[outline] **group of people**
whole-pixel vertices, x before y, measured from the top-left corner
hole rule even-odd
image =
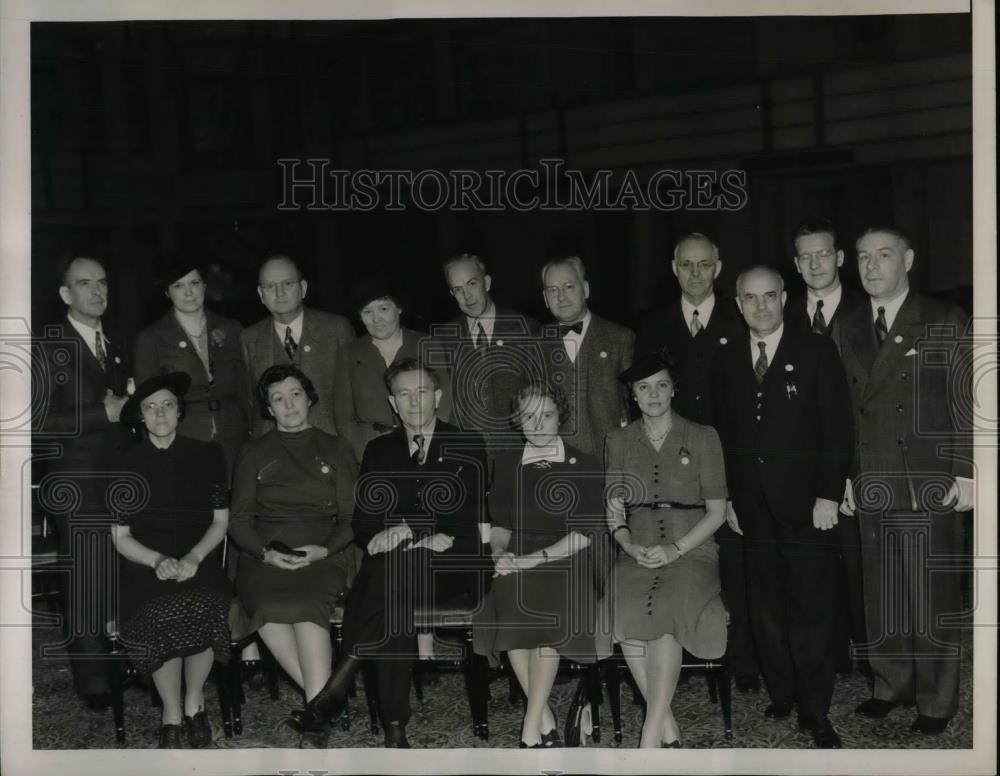
[[[304,696],[287,724],[304,735],[322,735],[342,710],[362,661],[372,660],[386,746],[406,747],[411,673],[428,646],[413,624],[418,605],[462,601],[475,608],[475,649],[495,660],[504,653],[526,696],[521,747],[559,746],[558,719],[549,701],[561,657],[593,663],[619,647],[646,705],[640,747],[681,747],[682,733],[670,708],[685,651],[704,659],[727,658],[740,692],[768,691],[767,718],[783,719],[797,709],[799,725],[824,749],[842,745],[827,715],[837,671],[857,656],[873,690],[856,712],[879,719],[901,705],[916,705],[915,732],[941,733],[957,710],[960,638],[945,616],[961,612],[961,576],[942,566],[928,587],[929,560],[962,551],[962,513],[973,506],[971,447],[962,418],[965,315],[908,288],[914,253],[907,235],[892,227],[870,227],[855,242],[863,294],[840,283],[844,255],[832,223],[807,221],[795,232],[793,265],[807,292],[788,304],[780,272],[760,265],[738,274],[735,304],[714,290],[723,265],[714,241],[695,232],[677,242],[671,265],[681,288],[681,300],[648,316],[638,334],[589,311],[587,271],[578,256],[555,259],[541,267],[541,289],[552,324],[495,305],[491,277],[482,258],[464,253],[444,261],[443,274],[460,315],[424,334],[401,326],[402,298],[384,277],[359,282],[352,301],[366,334],[358,338],[346,318],[304,306],[308,283],[291,257],[271,255],[260,266],[257,291],[270,316],[246,329],[205,307],[206,280],[195,262],[176,262],[161,277],[170,310],[135,338],[134,352],[101,322],[108,303],[107,273],[97,259],[71,255],[60,265],[60,293],[68,314],[38,345],[44,398],[36,403],[36,441],[61,444],[39,488],[73,572],[64,580],[65,632],[76,692],[94,709],[109,702],[104,624],[114,614],[128,654],[163,700],[161,747],[204,746],[212,739],[202,689],[214,661],[228,661],[230,639],[256,633]],[[343,599],[343,644],[335,662],[330,641],[330,616]],[[101,553],[110,536],[118,566]],[[948,363],[920,358],[947,350]],[[230,563],[219,557],[228,533]]]

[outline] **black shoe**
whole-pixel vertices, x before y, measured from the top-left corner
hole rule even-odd
[[[754,693],[759,692],[761,688],[760,678],[755,674],[739,674],[735,676],[735,686],[737,691],[743,694]]]
[[[405,723],[400,721],[391,721],[385,725],[385,748],[411,748],[406,737]]]
[[[764,716],[769,719],[780,720],[789,717],[793,708],[793,703],[787,702],[772,701],[766,708],[764,712]]]
[[[304,718],[313,723],[310,729],[316,729],[317,724],[321,722],[325,725],[331,720],[340,717],[347,702],[351,684],[361,666],[361,660],[347,654],[335,666],[331,675],[322,689],[311,700],[306,703]]]
[[[167,724],[160,727],[159,742],[158,748],[163,749],[179,749],[183,748],[182,739],[182,730],[181,725],[175,724]]]
[[[79,696],[88,709],[95,712],[105,712],[111,707],[111,698],[110,693],[97,693],[95,694],[88,694]]]
[[[182,723],[185,730],[188,743],[194,748],[201,748],[212,742],[212,733],[206,711],[201,710],[192,717],[185,716]]]
[[[557,728],[553,728],[553,730],[541,735],[541,745],[545,748],[557,748],[562,747],[562,742]]]
[[[826,749],[842,748],[842,741],[827,717],[807,714],[799,714],[798,721],[800,730],[811,732],[816,747]]]
[[[544,744],[540,743],[539,744],[529,745],[522,741],[519,741],[519,748],[544,748]]]
[[[662,743],[660,748],[682,748],[682,744],[679,739],[668,743]]]
[[[858,705],[855,710],[858,715],[873,719],[880,719],[884,718],[889,714],[891,710],[900,705],[894,702],[881,700],[873,697]]]
[[[947,727],[950,720],[947,718],[939,718],[922,715],[918,715],[912,724],[910,728],[912,732],[928,735],[936,735],[944,732]]]

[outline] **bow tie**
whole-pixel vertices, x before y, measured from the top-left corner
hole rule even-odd
[[[579,321],[571,325],[561,324],[559,326],[560,337],[565,337],[571,332],[582,335],[583,327],[583,321]]]

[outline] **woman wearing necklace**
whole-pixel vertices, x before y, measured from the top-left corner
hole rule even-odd
[[[399,293],[387,279],[380,277],[369,277],[357,284],[352,295],[355,309],[368,334],[340,347],[337,354],[336,381],[334,388],[334,409],[336,426],[339,433],[350,441],[359,464],[367,443],[376,437],[393,430],[397,421],[388,402],[388,395],[383,378],[386,368],[398,358],[414,358],[420,360],[420,343],[427,335],[401,326],[402,307]],[[451,421],[451,392],[446,380],[442,385],[443,395],[437,416],[447,422]]]
[[[681,733],[670,707],[685,650],[701,659],[718,659],[726,651],[726,613],[721,599],[716,545],[712,537],[723,521],[727,493],[721,444],[715,429],[689,421],[670,410],[674,386],[671,366],[664,352],[642,358],[621,375],[642,415],[626,428],[611,432],[606,439],[607,519],[613,537],[620,549],[613,573],[612,632],[646,701],[646,714],[639,747],[681,747]]]
[[[196,261],[182,258],[174,262],[162,275],[159,283],[172,308],[159,320],[138,332],[133,363],[135,382],[142,382],[156,375],[179,371],[187,372],[192,378],[187,400],[187,412],[177,431],[180,435],[205,441],[218,441],[224,450],[228,483],[238,449],[247,438],[249,430],[248,403],[242,395],[245,391],[246,379],[240,345],[241,326],[235,321],[215,314],[205,306],[206,283]]]

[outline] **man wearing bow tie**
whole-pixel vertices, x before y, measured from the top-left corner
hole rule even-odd
[[[971,348],[967,339],[968,317],[958,308],[931,300],[909,289],[909,274],[915,255],[909,238],[896,227],[882,226],[867,229],[856,242],[860,279],[871,301],[838,321],[833,334],[848,375],[857,431],[854,459],[842,510],[857,515],[861,537],[866,615],[871,666],[875,675],[874,695],[856,709],[867,718],[883,718],[898,706],[916,704],[917,714],[911,730],[926,736],[943,732],[958,706],[960,630],[948,621],[961,613],[961,573],[954,565],[963,552],[964,521],[960,513],[973,509]]]
[[[33,418],[34,445],[59,451],[37,468],[49,470],[39,489],[42,507],[53,520],[60,555],[70,559],[71,571],[59,576],[64,610],[63,625],[76,693],[94,710],[104,709],[110,701],[107,663],[100,658],[110,650],[104,631],[110,610],[111,584],[115,555],[108,538],[109,517],[101,474],[107,472],[111,455],[127,438],[118,422],[121,409],[127,398],[127,383],[131,373],[126,342],[114,332],[105,329],[102,319],[108,305],[108,280],[103,264],[92,258],[70,255],[59,262],[59,295],[67,307],[66,319],[46,328],[46,337],[35,341],[34,357],[40,361],[40,379],[34,381],[33,390],[45,393]],[[61,499],[53,494],[75,492],[75,498]]]
[[[834,684],[836,649],[834,638],[838,608],[836,523],[837,511],[850,464],[852,440],[850,403],[843,368],[830,338],[786,328],[782,319],[786,297],[781,276],[768,267],[753,267],[737,277],[737,299],[750,333],[718,350],[713,363],[713,414],[725,452],[727,481],[731,498],[727,519],[733,530],[744,534],[751,623],[770,702],[763,714],[770,719],[785,719],[797,706],[800,729],[811,733],[817,748],[839,748],[842,742],[827,717]]]
[[[718,246],[708,237],[699,233],[690,233],[681,238],[675,246],[671,267],[680,287],[681,299],[650,314],[640,329],[636,344],[636,353],[645,355],[665,347],[678,370],[673,407],[681,415],[700,424],[712,425],[711,390],[711,365],[715,352],[729,342],[745,337],[746,326],[735,303],[715,291],[714,285],[722,270]],[[720,576],[729,619],[728,628],[727,657],[737,690],[741,692],[755,692],[760,690],[759,669],[750,627],[747,601],[743,538],[724,524],[715,534],[719,547]]]
[[[631,330],[594,314],[588,308],[590,289],[582,259],[572,256],[548,261],[541,271],[544,301],[557,323],[546,325],[543,330],[550,379],[562,388],[570,404],[570,417],[560,430],[564,441],[589,455],[603,455],[605,437],[608,432],[626,425],[629,419],[627,392],[617,376],[632,364],[635,335]]]
[[[789,301],[784,316],[787,326],[829,336],[835,323],[866,302],[866,294],[841,282],[839,269],[844,264],[844,252],[838,245],[836,229],[828,219],[818,218],[804,221],[795,231],[793,240],[794,252],[793,262],[806,287],[806,292]],[[850,516],[841,516],[836,529],[841,548],[841,602],[841,624],[838,628],[839,652],[837,664],[838,672],[849,673],[852,669],[852,641],[857,654],[859,669],[870,681],[872,674],[862,647],[866,640],[861,564],[860,540],[856,520]]]
[[[330,434],[337,434],[333,409],[336,353],[340,345],[355,340],[355,332],[346,318],[303,306],[308,286],[295,262],[286,255],[272,255],[260,266],[257,291],[261,301],[270,313],[269,317],[245,329],[241,335],[241,345],[250,383],[247,392],[252,403],[256,401],[256,383],[262,373],[274,364],[293,363],[309,376],[319,394],[319,400],[310,411],[310,423]],[[257,407],[250,406],[250,417],[254,418],[253,435],[258,436],[272,429],[273,423],[264,420]]]

